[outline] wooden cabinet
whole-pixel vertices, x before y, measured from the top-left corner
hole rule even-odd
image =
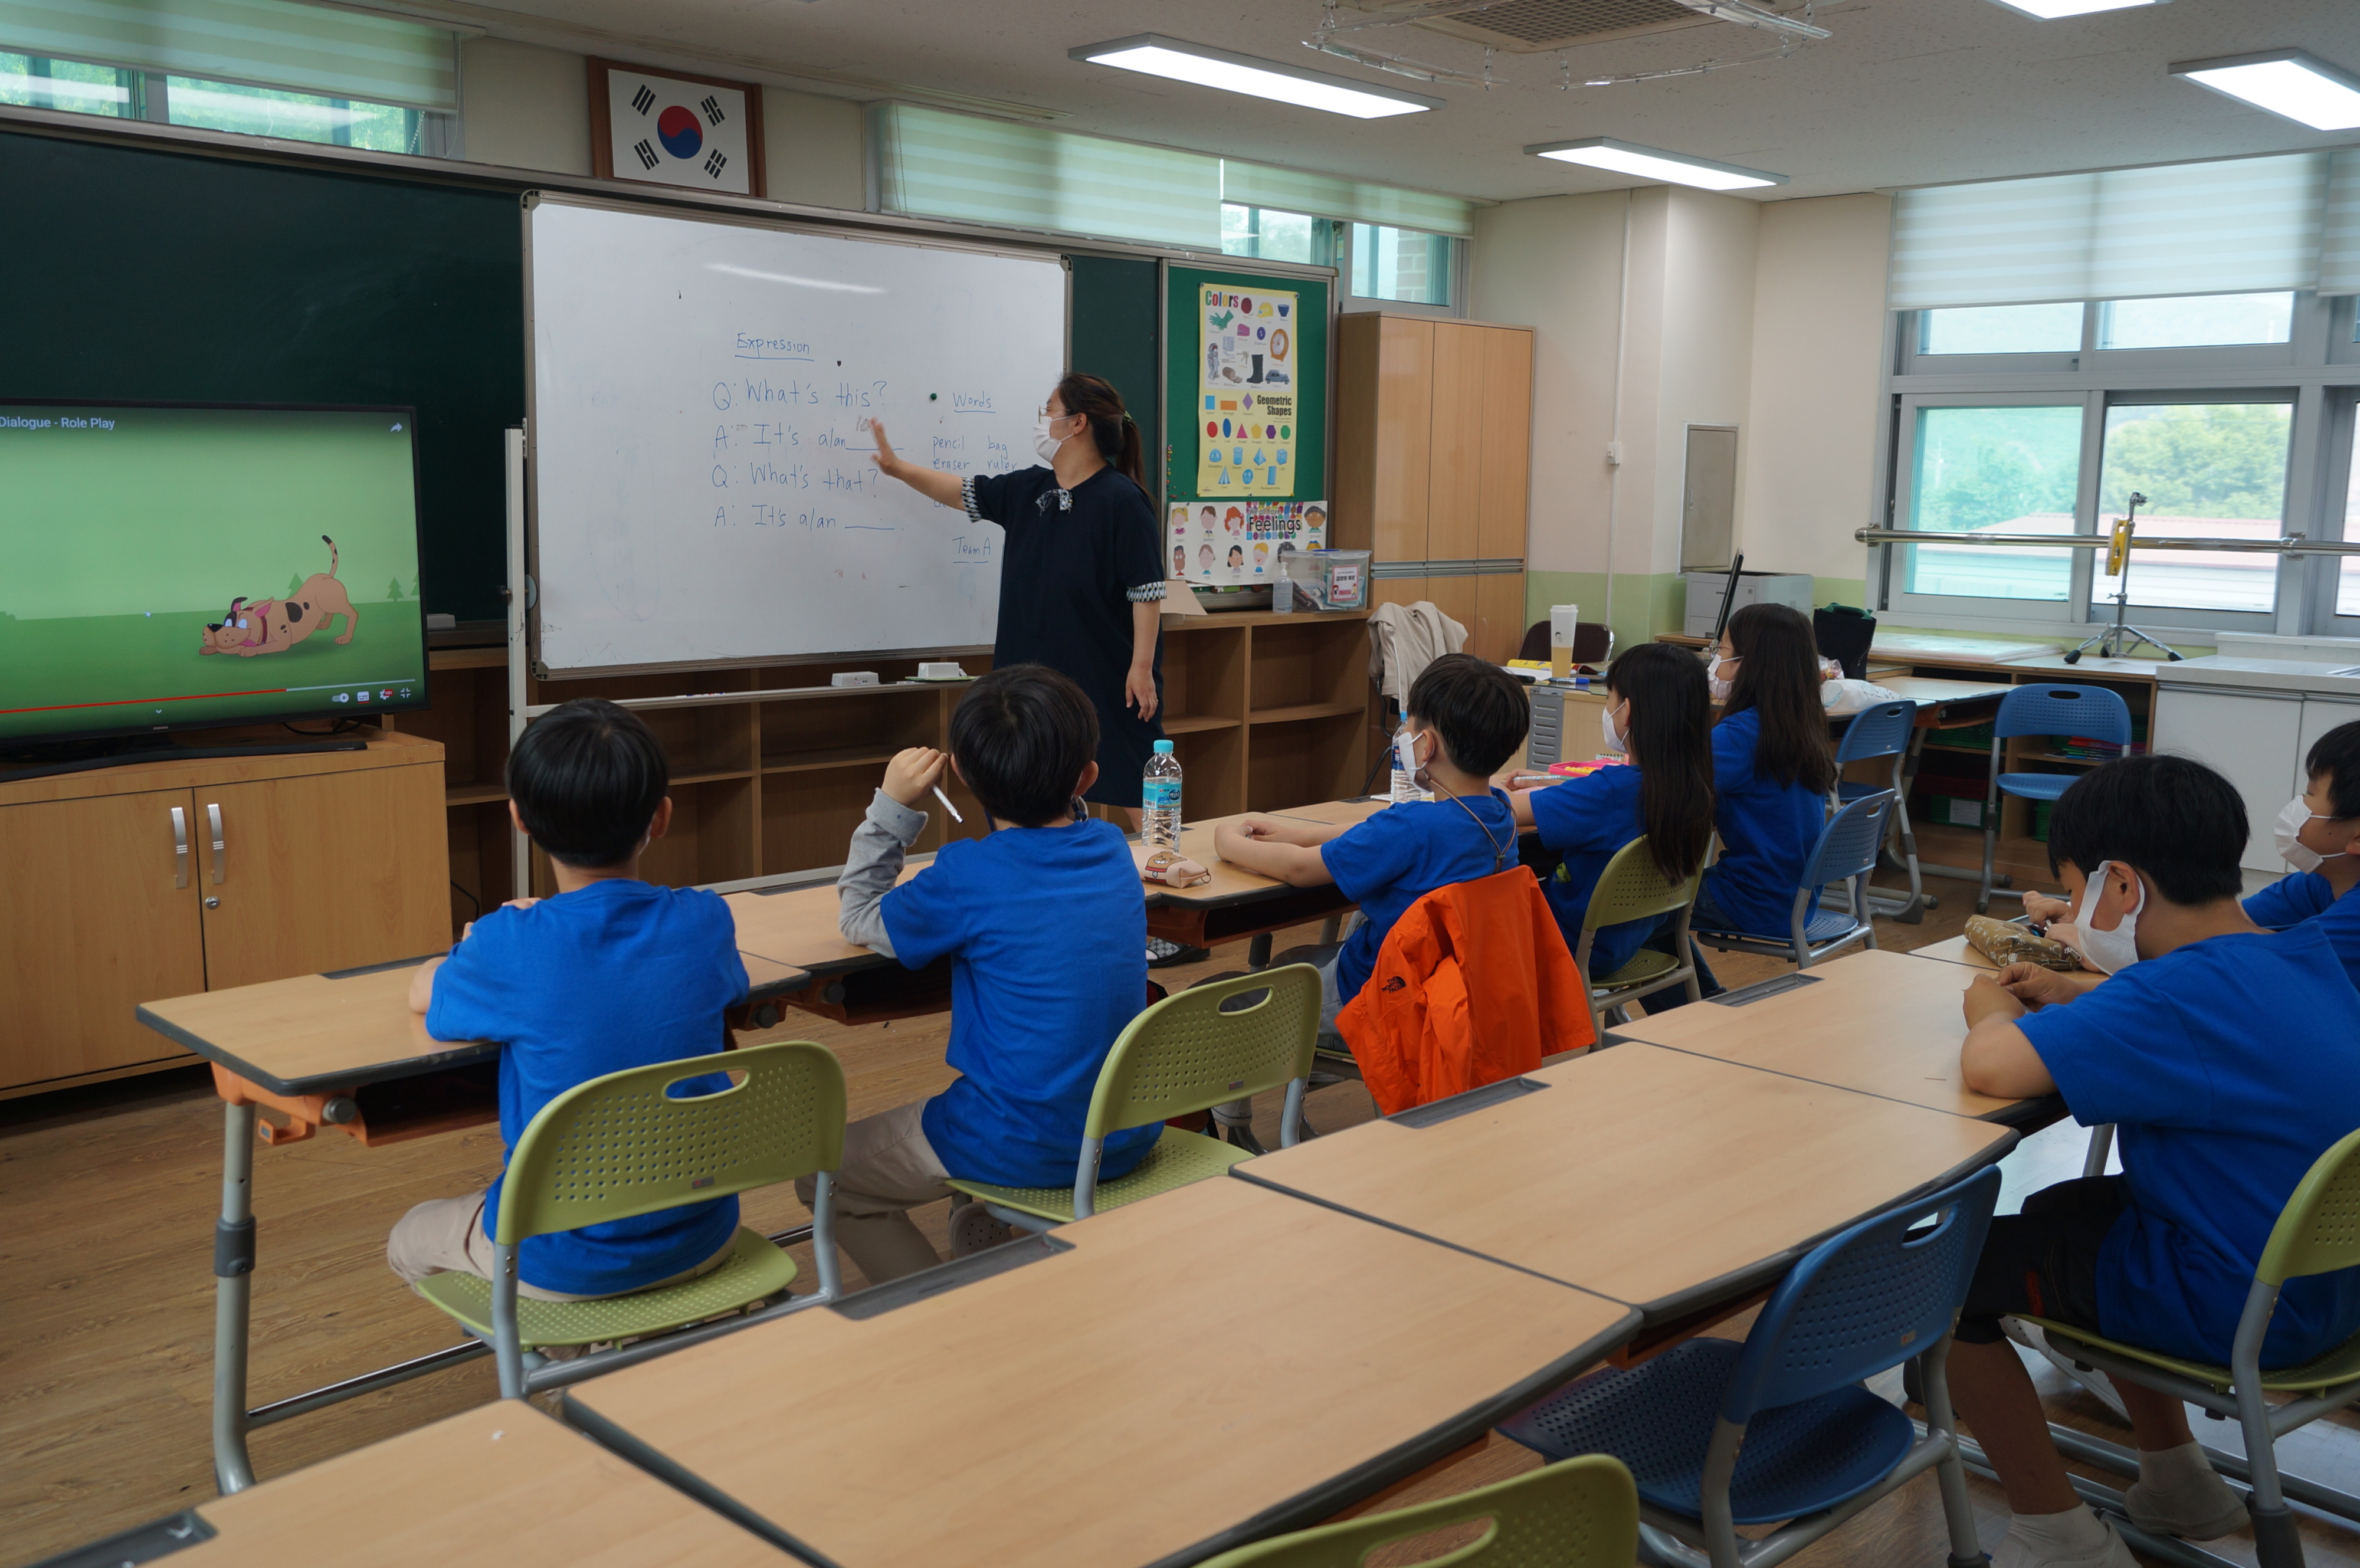
[[[1376,603],[1430,600],[1469,628],[1470,651],[1500,661],[1514,656],[1525,626],[1524,575],[1529,502],[1533,335],[1529,329],[1356,311],[1339,320],[1334,544],[1373,550],[1379,572]]]
[[[442,746],[415,737],[387,735],[364,751],[143,764],[0,784],[0,881],[15,893],[0,920],[0,1004],[11,1024],[0,1041],[0,1097],[67,1085],[190,1061],[133,1016],[141,1001],[412,956],[447,945]]]

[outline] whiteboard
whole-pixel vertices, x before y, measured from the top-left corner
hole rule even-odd
[[[990,474],[1032,465],[1032,418],[1065,369],[1065,273],[1061,260],[772,229],[541,199],[525,212],[531,402],[529,423],[538,659],[552,671],[744,662],[812,655],[948,649],[993,642],[1003,530],[934,503],[877,472],[864,419],[880,419],[901,455],[953,473]]]

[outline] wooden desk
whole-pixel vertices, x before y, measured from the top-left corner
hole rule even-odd
[[[504,1568],[518,1563],[569,1563],[610,1568],[770,1568],[791,1562],[767,1544],[523,1402],[487,1405],[333,1459],[118,1537],[106,1561],[150,1562],[169,1552],[172,1568],[304,1568],[328,1558],[352,1568]]]
[[[1944,942],[1912,950],[1907,956],[1959,965],[1981,971],[1996,973],[2001,967],[1971,944],[1963,935]]]
[[[1963,970],[1888,952],[1868,950],[1705,1001],[1613,1028],[1614,1038],[1658,1044],[1971,1117],[2006,1119],[2035,1113],[2040,1103],[1999,1100],[1972,1092],[1963,1084],[1958,1052],[1965,1031],[1960,998],[1969,977]]]
[[[1183,825],[1179,851],[1213,872],[1213,881],[1185,890],[1147,885],[1149,935],[1187,945],[1207,947],[1257,937],[1307,921],[1328,919],[1354,907],[1333,885],[1301,889],[1220,860],[1215,846],[1215,828],[1250,814],[1284,816],[1324,822],[1334,819],[1311,814],[1321,811],[1366,814],[1376,808],[1359,802],[1334,802],[1273,813],[1242,813]],[[1142,864],[1152,851],[1144,843],[1133,844],[1134,858]]]
[[[1765,1284],[1818,1238],[1911,1194],[1947,1183],[2005,1155],[2018,1135],[1995,1125],[1682,1051],[1627,1044],[1541,1069],[1518,1080],[1534,1093],[1496,1086],[1258,1158],[1237,1168],[1234,1174],[1633,1304],[1653,1323],[1679,1317]]]
[[[740,1523],[840,1568],[1178,1563],[1207,1557],[1252,1537],[1313,1522],[1433,1461],[1612,1350],[1637,1328],[1637,1315],[1611,1301],[1243,1182],[1214,1179],[819,1308],[569,1387],[565,1416],[694,1495],[734,1499]]]
[[[1967,704],[1988,702],[1994,704],[2013,689],[2013,683],[2001,680],[1956,680],[1903,675],[1891,677],[1878,683],[1918,704],[1918,725],[1921,728],[1959,727],[1985,721],[1991,715],[1984,713],[1970,719],[1955,717],[1950,711]]]
[[[1355,826],[1388,808],[1391,803],[1389,797],[1374,796],[1295,808],[1273,814],[1332,825]]]
[[[727,894],[741,949],[809,974],[812,982],[787,998],[795,1006],[847,1024],[867,1024],[945,1011],[950,1005],[952,964],[946,958],[916,972],[868,948],[847,942],[840,933],[840,898],[833,873],[811,882]],[[932,855],[908,859],[896,883],[907,882],[932,864]]]

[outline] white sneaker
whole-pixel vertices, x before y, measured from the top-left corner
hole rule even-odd
[[[2196,1541],[2211,1541],[2245,1530],[2250,1520],[2245,1499],[2217,1475],[2208,1471],[2201,1481],[2168,1491],[2134,1481],[2125,1493],[2124,1508],[2138,1530],[2156,1536],[2170,1535]]]
[[[2027,1541],[2021,1532],[2013,1529],[1992,1557],[1993,1568],[2139,1568],[2136,1558],[2108,1520],[2096,1520],[2104,1534],[2103,1547],[2067,1556],[2049,1555],[2047,1551]]]
[[[958,1205],[952,1214],[949,1227],[950,1254],[954,1258],[966,1257],[1006,1243],[1015,1236],[1013,1227],[993,1216],[982,1202],[969,1202]]]

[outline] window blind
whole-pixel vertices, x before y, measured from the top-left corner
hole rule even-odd
[[[289,0],[0,0],[0,47],[20,52],[442,112],[457,109],[457,67],[453,32],[398,17],[341,10]]]
[[[2328,245],[2331,183],[2347,191],[2344,229],[2360,228],[2360,190],[2350,190],[2355,175],[2333,169],[2330,153],[2319,152],[1933,188],[1901,192],[1896,206],[1889,303],[1902,310],[2314,289],[2332,275],[2349,278],[2342,291],[2360,291],[2360,234],[2345,234],[2339,248]]]
[[[1223,159],[1221,163],[1221,200],[1229,202],[1361,223],[1389,225],[1453,235],[1471,234],[1472,203],[1462,200],[1357,181],[1309,172]]]
[[[873,109],[871,125],[880,177],[880,199],[886,209],[904,213],[1219,250],[1220,160],[1202,155],[895,103]]]
[[[2345,148],[2333,153],[2324,218],[2318,290],[2324,294],[2360,294],[2360,149]]]

